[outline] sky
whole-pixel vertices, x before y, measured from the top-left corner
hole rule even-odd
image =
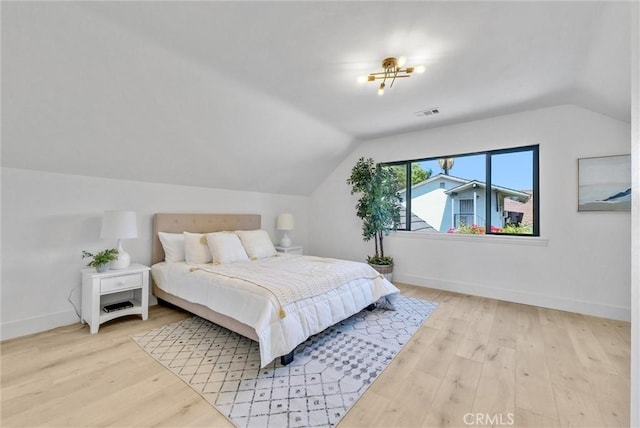
[[[532,152],[520,152],[500,154],[494,154],[492,157],[492,184],[516,190],[531,190],[533,187],[533,171]],[[470,180],[474,179],[482,182],[486,182],[486,158],[484,154],[476,155],[459,156],[454,158],[454,166],[449,170],[449,175]],[[431,169],[434,176],[443,172],[436,160],[422,161],[420,164],[424,169]]]

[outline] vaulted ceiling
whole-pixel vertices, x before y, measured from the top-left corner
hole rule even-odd
[[[2,166],[125,179],[277,193],[309,194],[357,143],[376,137],[571,102],[622,121],[630,121],[630,3],[624,2],[244,2],[2,2]],[[376,84],[356,84],[356,77],[379,69],[383,57],[405,55],[409,64],[424,64],[427,72],[398,82],[382,96],[376,95]],[[415,112],[437,107],[440,114],[417,118]]]

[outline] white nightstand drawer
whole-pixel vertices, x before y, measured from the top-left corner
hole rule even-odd
[[[100,292],[103,293],[124,289],[132,287],[141,286],[143,282],[143,273],[135,273],[133,274],[123,275],[119,276],[106,278],[102,278],[100,282]]]

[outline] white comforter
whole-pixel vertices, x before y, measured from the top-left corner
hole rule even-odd
[[[262,368],[279,356],[287,354],[309,337],[348,317],[381,298],[400,291],[366,264],[279,253],[278,257],[224,265],[192,265],[185,263],[159,263],[152,266],[152,275],[157,286],[167,292],[190,302],[202,304],[217,312],[224,314],[254,328],[259,339]],[[289,284],[294,280],[296,274],[308,290],[306,295],[293,300],[272,289],[279,286],[277,278],[282,277],[282,285]],[[332,263],[340,266],[340,284],[327,285],[325,279]],[[322,275],[323,291],[314,293],[309,274]],[[258,276],[255,272],[264,272],[266,280],[264,284],[256,285]],[[310,264],[308,270],[300,269],[306,263]],[[344,273],[352,266],[354,274]],[[246,270],[252,265],[257,270]]]

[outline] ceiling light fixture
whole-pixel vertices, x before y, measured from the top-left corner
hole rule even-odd
[[[413,73],[422,73],[426,70],[424,66],[407,67],[403,68],[406,62],[406,57],[401,57],[397,58],[393,57],[387,57],[382,62],[383,71],[379,72],[371,73],[367,76],[362,76],[358,78],[358,82],[373,82],[377,80],[382,80],[378,89],[378,95],[383,95],[386,87],[387,80],[391,80],[389,86],[391,88],[396,79],[399,78],[409,77]]]

